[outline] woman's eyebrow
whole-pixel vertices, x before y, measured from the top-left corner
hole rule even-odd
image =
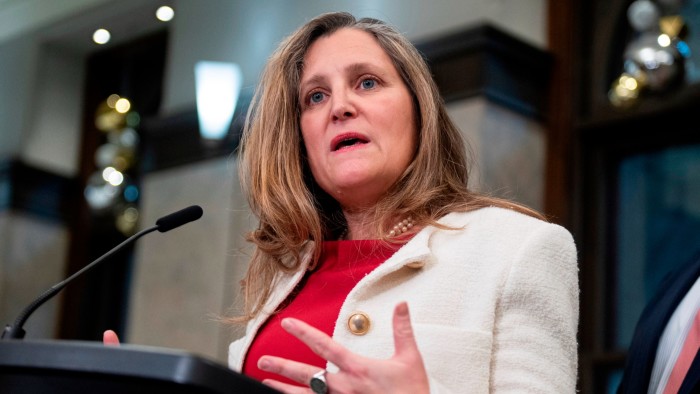
[[[368,72],[383,74],[381,71],[381,68],[369,62],[359,62],[353,63],[345,67],[345,73],[349,74],[354,76],[355,75]],[[311,76],[308,80],[303,80],[300,84],[299,90],[300,94],[306,91],[309,86],[314,86],[326,83],[326,76],[323,74],[318,74]]]
[[[315,86],[321,84],[323,84],[326,80],[325,76],[318,74],[316,74],[309,78],[310,79],[305,80],[300,83],[299,90],[300,94],[304,92],[304,91],[308,89],[308,86]]]
[[[346,71],[353,74],[357,74],[370,71],[370,70],[374,71],[378,69],[379,68],[375,66],[371,63],[365,62],[357,62],[359,63],[355,63],[351,64],[346,67]]]

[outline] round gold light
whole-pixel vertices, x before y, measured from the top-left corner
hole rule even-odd
[[[116,111],[122,114],[126,113],[130,110],[131,104],[129,100],[125,98],[120,98],[120,99],[116,101],[115,106]]]

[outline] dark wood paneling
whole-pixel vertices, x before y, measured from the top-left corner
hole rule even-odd
[[[93,53],[87,59],[81,126],[82,130],[79,165],[79,190],[84,190],[89,178],[97,169],[94,157],[99,146],[107,141],[105,133],[96,128],[95,121],[96,108],[110,95],[115,93],[132,101],[132,111],[138,112],[142,119],[152,116],[159,110],[162,91],[163,75],[167,49],[168,30],[160,30],[130,42]],[[111,257],[108,264],[103,264],[77,279],[64,289],[57,337],[62,339],[99,340],[104,329],[114,329],[122,334],[127,304],[132,245]],[[127,238],[115,228],[114,217],[97,215],[91,210],[83,197],[75,198],[75,214],[71,221],[71,237],[66,270],[66,276],[73,274]],[[137,185],[141,176],[137,165],[127,173]]]
[[[11,209],[23,213],[27,213],[37,217],[65,224],[67,223],[73,211],[71,201],[80,195],[76,193],[77,180],[52,173],[26,164],[19,160],[14,159],[0,162],[0,210]]]
[[[226,137],[220,140],[207,140],[200,137],[197,112],[193,109],[165,117],[153,117],[143,121],[140,129],[141,139],[141,173],[148,173],[218,157],[231,155],[236,149],[240,140],[246,113],[251,97],[242,94],[236,109],[232,123]]]
[[[417,42],[416,46],[427,58],[436,82],[446,102],[477,96],[484,96],[490,100],[529,117],[542,118],[547,117],[547,89],[550,79],[552,63],[552,56],[546,51],[535,47],[489,24],[483,24]]]

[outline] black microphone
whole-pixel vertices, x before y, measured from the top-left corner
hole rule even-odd
[[[157,220],[156,225],[159,232],[163,233],[171,230],[185,224],[201,218],[203,211],[201,207],[196,205],[194,205],[173,213],[172,213]]]
[[[185,224],[201,218],[203,211],[200,206],[194,205],[158,219],[155,226],[143,230],[133,235],[100,257],[78,271],[66,279],[50,288],[42,294],[22,311],[15,321],[14,325],[6,325],[1,338],[4,339],[22,339],[25,335],[25,331],[22,327],[31,314],[40,306],[54,296],[60,291],[70,282],[77,277],[112,255],[127,245],[147,234],[157,230],[162,233],[166,232]]]

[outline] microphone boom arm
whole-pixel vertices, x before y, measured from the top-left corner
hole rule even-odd
[[[63,281],[51,287],[25,308],[15,321],[14,325],[7,325],[4,330],[0,339],[21,339],[25,337],[25,332],[22,327],[28,318],[35,310],[49,299],[54,296],[75,278],[106,259],[126,245],[131,243],[143,236],[156,230],[162,233],[166,232],[190,222],[197,220],[202,216],[203,212],[202,208],[196,204],[158,219],[155,226],[143,230],[133,235],[100,257],[84,267]]]
[[[100,257],[78,271],[66,279],[48,289],[33,302],[24,309],[16,319],[14,324],[6,326],[2,334],[2,339],[22,339],[25,335],[25,331],[22,327],[32,313],[49,299],[59,292],[70,282],[78,276],[90,269],[112,255],[123,247],[149,233],[159,229],[158,225],[140,231],[133,235]]]

